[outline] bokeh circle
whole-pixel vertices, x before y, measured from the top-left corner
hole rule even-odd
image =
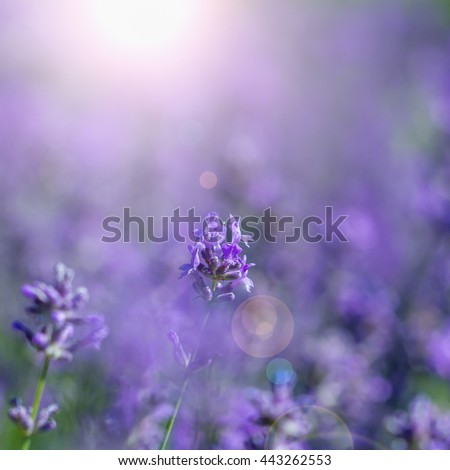
[[[199,178],[199,182],[202,188],[207,189],[213,189],[217,184],[218,180],[217,176],[214,172],[207,170],[209,171],[206,171],[202,172]]]
[[[294,322],[293,317],[288,307],[281,301],[275,297],[264,295],[259,295],[247,300],[240,304],[233,315],[231,327],[234,340],[238,347],[250,356],[258,358],[266,358],[275,356],[285,349],[289,344],[292,339],[294,332]]]
[[[266,369],[266,377],[272,384],[277,385],[286,385],[292,383],[295,379],[295,373],[291,364],[287,359],[281,358],[274,358],[267,364]]]
[[[288,450],[292,449],[307,450],[354,450],[354,443],[352,433],[342,418],[330,410],[314,405],[296,407],[284,414],[275,421],[270,428],[266,438],[265,447],[266,450]]]

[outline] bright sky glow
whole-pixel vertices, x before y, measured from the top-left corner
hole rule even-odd
[[[183,45],[183,41],[196,31],[200,14],[200,1],[196,0],[89,0],[87,4],[93,27],[98,35],[100,41],[122,53],[133,55],[157,54],[167,52],[172,48]]]

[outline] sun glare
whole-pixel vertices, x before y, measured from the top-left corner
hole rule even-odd
[[[87,4],[96,33],[102,41],[120,52],[128,54],[142,54],[164,52],[177,45],[181,45],[188,37],[191,32],[195,32],[199,11],[199,0],[89,0]]]

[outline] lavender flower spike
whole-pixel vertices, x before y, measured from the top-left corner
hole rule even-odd
[[[34,282],[31,284],[25,284],[22,289],[22,293],[32,301],[32,305],[27,308],[28,313],[40,315],[50,314],[54,311],[68,312],[79,309],[88,299],[88,292],[86,288],[82,287],[73,290],[72,284],[74,277],[74,271],[68,268],[62,263],[58,262],[55,266],[54,271],[54,280],[53,284],[47,284],[43,282]]]
[[[80,315],[79,310],[88,299],[88,292],[86,288],[73,288],[74,272],[61,263],[55,265],[53,284],[38,282],[24,285],[21,292],[31,301],[31,305],[27,308],[27,312],[32,318],[37,327],[33,329],[19,321],[13,322],[12,328],[22,333],[29,344],[38,352],[44,355],[43,363],[38,380],[32,407],[26,407],[18,400],[14,400],[9,411],[9,417],[22,431],[25,437],[22,447],[23,450],[29,449],[32,437],[36,433],[53,430],[56,426],[53,416],[58,410],[58,406],[53,404],[40,410],[40,404],[44,393],[48,371],[53,360],[71,360],[76,351],[85,347],[92,347],[99,348],[101,343],[109,333],[102,315]]]
[[[12,325],[13,329],[22,332],[30,345],[39,352],[43,352],[48,358],[56,360],[71,360],[74,352],[81,348],[91,346],[98,349],[103,339],[109,334],[103,316],[99,315],[82,316],[77,312],[88,299],[88,292],[86,288],[82,287],[74,289],[72,285],[74,277],[74,272],[61,263],[57,263],[55,267],[54,284],[48,284],[41,282],[36,282],[24,285],[21,292],[32,301],[32,305],[27,308],[27,312],[35,319],[39,320],[39,328],[35,331],[19,321],[15,321]],[[83,334],[82,329],[87,330]]]
[[[248,276],[248,270],[255,264],[246,262],[246,256],[241,255],[242,251],[241,242],[248,247],[248,242],[252,241],[251,235],[242,235],[238,218],[231,216],[229,220],[229,226],[231,233],[231,242],[226,242],[226,228],[216,212],[210,212],[205,220],[203,230],[196,233],[197,239],[195,243],[188,248],[191,254],[191,262],[180,267],[182,271],[181,278],[189,274],[194,280],[194,288],[202,298],[208,302],[213,301],[233,301],[235,297],[234,289],[242,284],[248,292],[253,287],[253,283]]]

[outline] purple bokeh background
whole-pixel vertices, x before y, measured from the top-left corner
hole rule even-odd
[[[13,428],[6,420],[7,399],[19,392],[31,399],[39,361],[10,330],[10,323],[24,312],[20,286],[31,279],[50,279],[53,265],[60,260],[77,271],[77,283],[90,287],[89,310],[104,313],[111,333],[98,354],[82,353],[77,363],[56,367],[47,391],[47,401],[62,396],[61,431],[35,439],[39,448],[157,448],[175,399],[181,375],[165,333],[175,329],[188,350],[194,347],[206,307],[187,280],[178,280],[178,267],[190,260],[186,243],[102,243],[102,220],[129,207],[134,215],[161,217],[193,207],[201,217],[213,209],[223,216],[260,215],[269,205],[277,216],[292,215],[299,221],[309,215],[323,216],[325,205],[349,216],[343,227],[349,243],[269,243],[261,240],[246,249],[256,289],[249,295],[241,291],[234,303],[215,307],[202,348],[218,355],[213,367],[197,375],[190,386],[172,437],[172,448],[251,448],[267,444],[268,425],[294,407],[295,436],[277,435],[271,443],[279,448],[346,447],[350,432],[356,448],[449,448],[448,424],[450,361],[449,302],[450,154],[450,9],[446,1],[294,1],[212,2],[188,1],[151,11],[139,1],[81,1],[70,4],[49,0],[37,3],[0,0],[0,300],[0,448],[14,447]],[[263,294],[283,301],[294,320],[293,339],[278,355],[293,366],[290,386],[271,385],[265,370],[273,357],[255,358],[241,350],[233,341],[232,316],[242,301]],[[338,424],[346,439],[304,439],[308,412],[320,415],[318,434]],[[207,190],[199,179],[206,170],[215,173],[218,184]]]

